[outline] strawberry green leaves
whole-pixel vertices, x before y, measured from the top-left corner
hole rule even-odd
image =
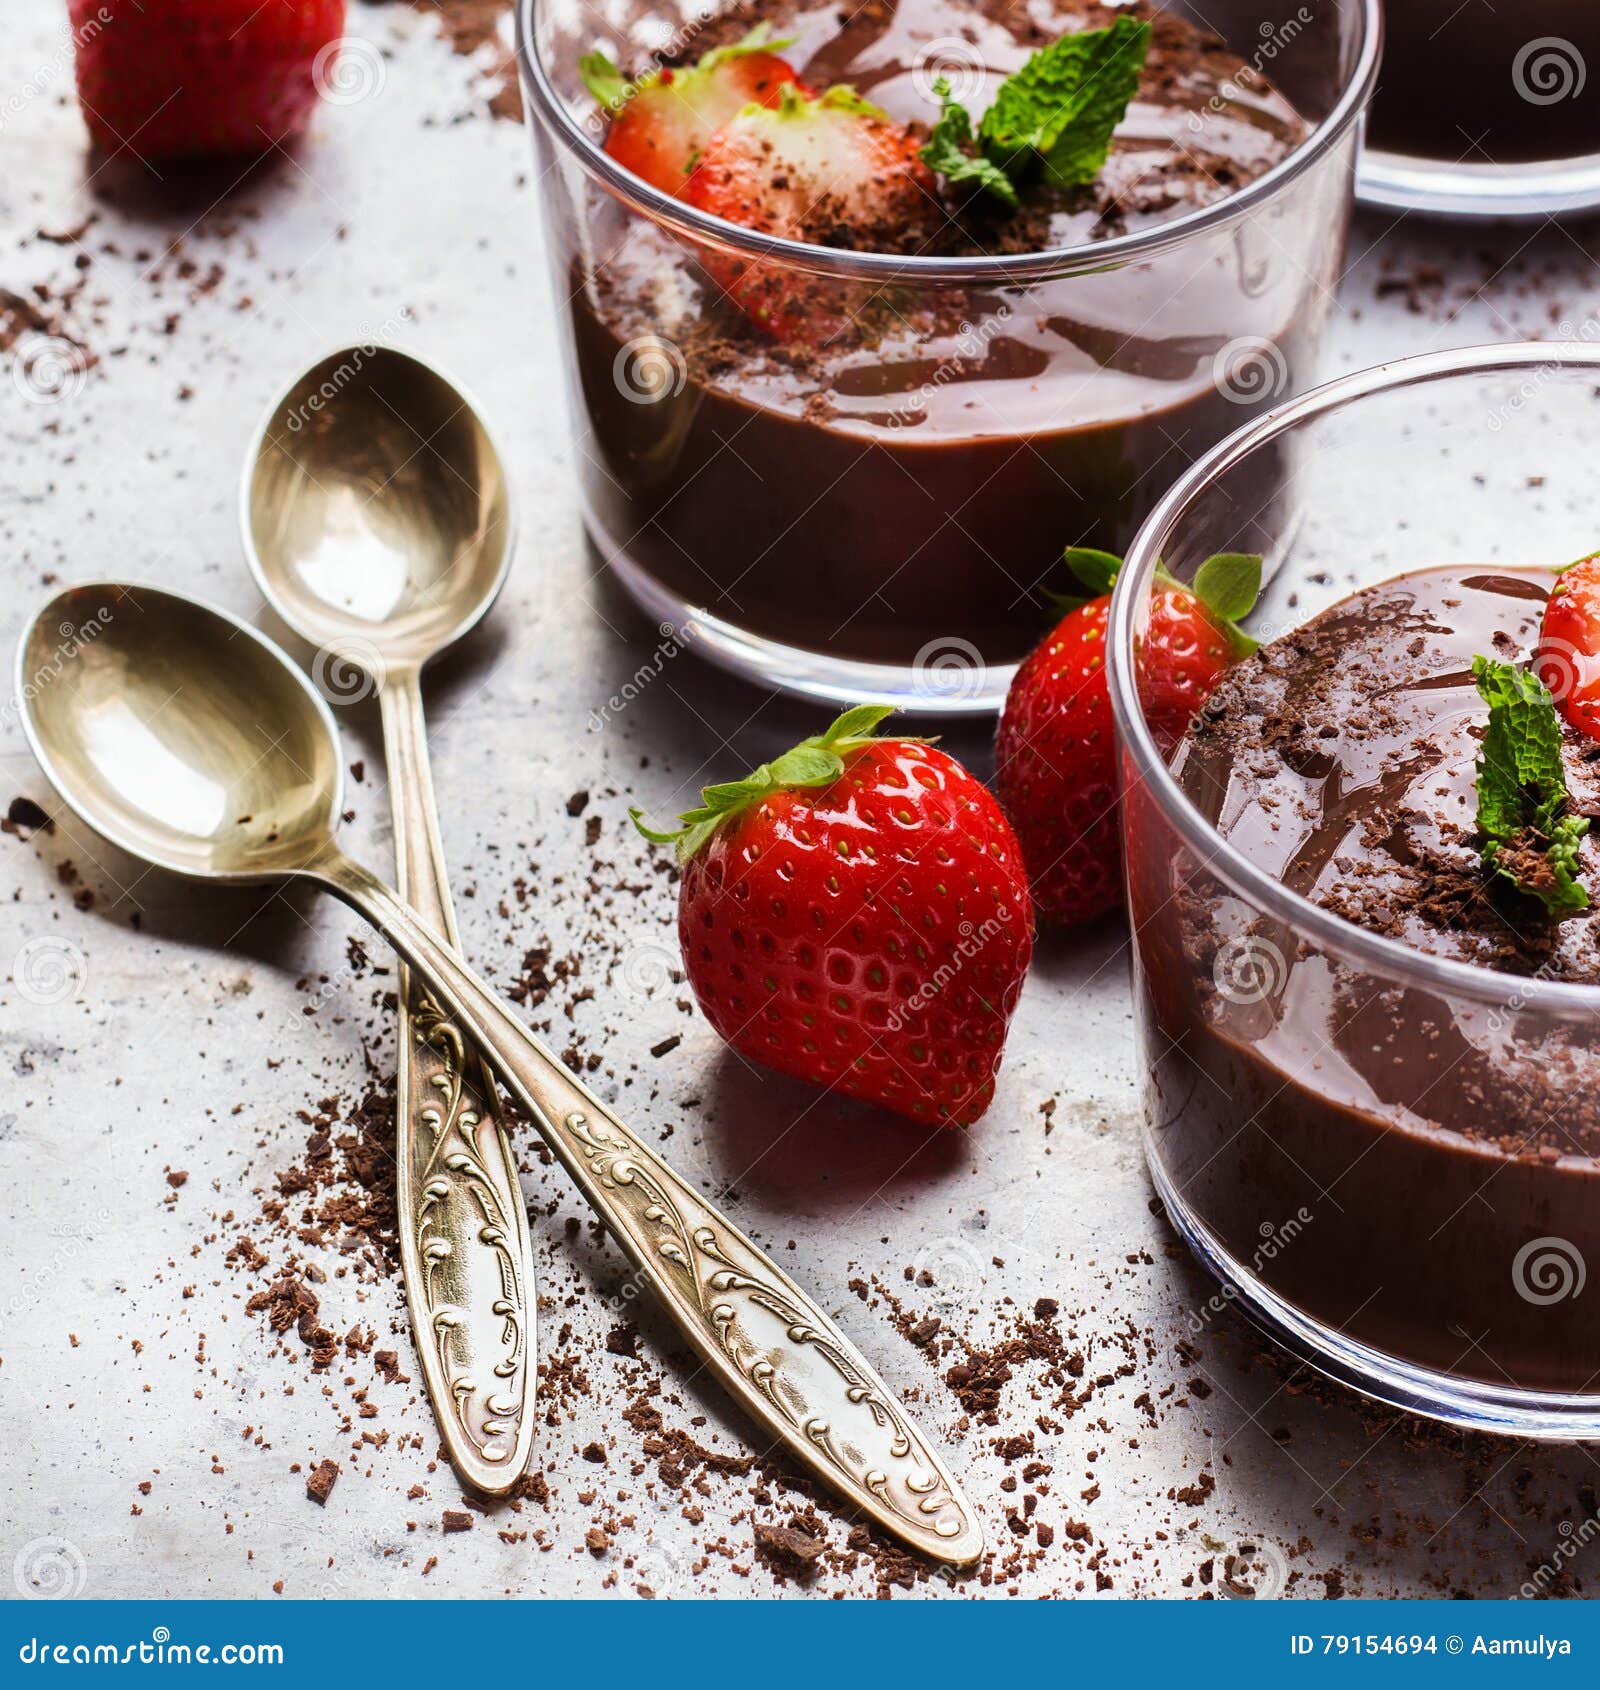
[[[1216,620],[1227,628],[1236,656],[1246,656],[1257,649],[1259,643],[1237,626],[1253,610],[1261,590],[1263,559],[1260,554],[1219,553],[1204,559],[1187,589]],[[1124,561],[1116,555],[1094,548],[1073,546],[1064,549],[1063,560],[1082,588],[1082,592],[1046,595],[1054,609],[1062,613],[1112,592]],[[1181,586],[1160,564],[1154,577],[1157,588]]]
[[[1151,24],[1120,15],[1108,28],[1071,33],[1031,55],[1021,68],[1002,82],[975,132],[965,109],[950,99],[947,85],[935,84],[943,109],[922,155],[923,162],[951,182],[974,181],[1012,208],[1018,204],[1017,182],[1035,173],[1055,187],[1069,188],[1093,183],[1104,165],[1114,131],[1138,88],[1151,37]]]
[[[1489,709],[1489,720],[1477,766],[1477,826],[1482,837],[1481,860],[1492,873],[1543,904],[1548,914],[1556,918],[1589,908],[1588,892],[1577,879],[1578,843],[1589,830],[1588,818],[1566,814],[1567,792],[1561,755],[1562,733],[1554,698],[1538,676],[1514,665],[1478,655],[1472,664],[1477,690]]]
[[[680,828],[664,832],[652,829],[642,822],[640,809],[629,811],[637,830],[652,843],[675,845],[679,862],[689,861],[720,827],[767,796],[783,790],[824,788],[843,774],[845,756],[875,742],[874,729],[893,711],[890,706],[858,705],[840,715],[822,734],[808,738],[772,762],[760,766],[744,779],[703,787],[701,807],[682,814]]]
[[[1192,587],[1195,594],[1219,620],[1230,622],[1242,620],[1253,609],[1260,592],[1263,560],[1259,554],[1219,553],[1206,558],[1197,570]]]
[[[661,70],[651,70],[633,82],[626,78],[605,53],[596,50],[579,57],[578,68],[586,89],[602,108],[615,114],[634,95],[661,80]],[[674,72],[677,78],[703,76],[730,60],[756,53],[779,53],[792,44],[792,38],[774,39],[771,25],[764,22],[756,25],[738,41],[706,53],[691,68]]]

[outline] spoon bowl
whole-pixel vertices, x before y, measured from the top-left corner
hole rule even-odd
[[[342,774],[333,719],[314,687],[250,627],[227,613],[151,587],[99,582],[66,589],[47,602],[24,631],[18,654],[17,688],[25,731],[38,761],[63,797],[83,820],[120,848],[182,875],[223,881],[253,882],[303,870],[329,847],[342,809]]]
[[[241,526],[248,563],[268,603],[302,638],[346,656],[367,671],[420,664],[480,621],[500,591],[512,557],[514,525],[511,496],[502,458],[476,406],[443,375],[419,359],[389,347],[367,345],[336,350],[303,373],[269,409],[248,451],[241,492]]]

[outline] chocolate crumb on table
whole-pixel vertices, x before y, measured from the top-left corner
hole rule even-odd
[[[308,1475],[306,1483],[306,1495],[318,1504],[325,1506],[341,1471],[340,1466],[330,1458],[322,1460]]]

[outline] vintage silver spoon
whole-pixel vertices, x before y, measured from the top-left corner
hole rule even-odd
[[[735,1227],[568,1072],[410,906],[334,843],[342,796],[341,759],[331,712],[308,680],[273,644],[232,616],[159,589],[96,582],[54,595],[23,631],[16,693],[26,734],[42,767],[70,807],[112,843],[154,865],[201,879],[229,883],[308,882],[342,897],[378,929],[495,1069],[702,1358],[764,1430],[885,1529],[939,1562],[966,1566],[983,1553],[982,1529],[941,1459],[841,1330]]]
[[[427,364],[391,348],[366,344],[333,353],[308,370],[269,408],[248,451],[241,489],[241,524],[246,555],[260,589],[282,620],[318,651],[312,670],[335,703],[379,696],[395,838],[396,889],[437,935],[459,952],[428,754],[421,681],[424,664],[479,623],[501,590],[512,558],[515,526],[509,484],[488,429],[468,399]],[[404,1277],[414,1336],[448,1456],[461,1478],[489,1495],[508,1492],[527,1467],[534,1431],[536,1292],[527,1220],[497,1089],[452,1022],[401,965],[397,1083],[397,1211]]]

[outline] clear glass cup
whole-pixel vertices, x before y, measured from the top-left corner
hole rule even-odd
[[[1381,207],[1467,217],[1526,217],[1572,213],[1600,207],[1600,5],[1584,0],[1386,0],[1384,61],[1368,118],[1358,189],[1361,200]]]
[[[1146,1150],[1155,1185],[1176,1225],[1222,1288],[1193,1318],[1202,1325],[1232,1301],[1319,1369],[1381,1400],[1460,1424],[1553,1439],[1600,1436],[1600,1288],[1583,1285],[1600,1267],[1600,1163],[1582,1153],[1520,1158],[1488,1145],[1476,1127],[1519,1140],[1561,1118],[1563,1102],[1600,1093],[1600,988],[1508,974],[1421,953],[1310,904],[1224,839],[1174,778],[1141,712],[1139,656],[1157,561],[1182,580],[1215,551],[1263,551],[1268,584],[1248,627],[1263,640],[1285,632],[1354,590],[1420,568],[1460,564],[1552,566],[1592,552],[1600,539],[1592,450],[1600,411],[1600,347],[1575,343],[1484,348],[1414,358],[1338,380],[1247,425],[1200,462],[1162,499],[1131,548],[1110,616],[1109,669],[1121,753],[1137,1019],[1146,1075]],[[1291,482],[1292,498],[1266,509],[1256,499],[1263,460]]]
[[[1015,666],[1047,626],[1040,584],[1064,588],[1058,557],[1068,543],[1122,550],[1170,479],[1242,419],[1310,382],[1349,223],[1358,117],[1375,76],[1380,31],[1376,0],[1307,0],[1290,21],[1248,0],[1174,5],[1222,35],[1316,127],[1278,166],[1227,200],[1130,235],[1061,251],[957,260],[846,252],[762,236],[706,215],[632,177],[602,151],[603,128],[576,63],[598,40],[626,59],[692,46],[696,15],[623,0],[599,16],[580,0],[520,0],[517,33],[568,376],[583,502],[591,538],[635,600],[709,659],[764,683],[834,701],[870,699],[943,714],[995,711]],[[714,299],[698,278],[748,264],[807,305],[829,343],[822,368],[781,353],[766,367],[728,367]]]

